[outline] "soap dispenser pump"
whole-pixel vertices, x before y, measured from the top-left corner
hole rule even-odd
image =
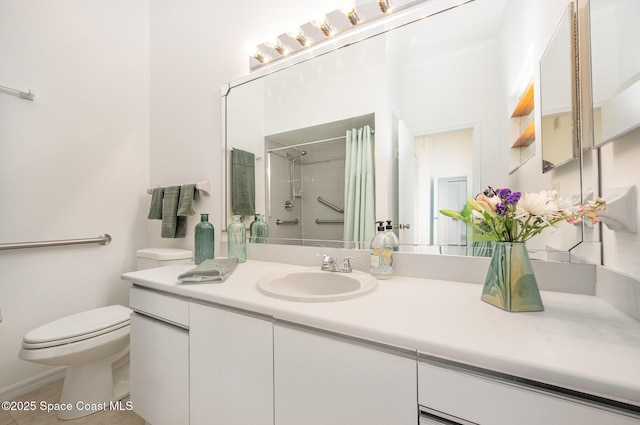
[[[399,250],[399,241],[398,237],[393,231],[392,221],[387,219],[386,223],[387,223],[385,227],[385,232],[388,236],[393,242],[393,250],[394,252]]]
[[[389,279],[393,277],[393,241],[385,232],[384,222],[378,221],[377,233],[371,242],[370,249],[370,273],[378,279]]]

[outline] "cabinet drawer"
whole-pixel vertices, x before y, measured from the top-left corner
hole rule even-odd
[[[133,310],[185,328],[189,327],[189,305],[187,301],[176,297],[166,295],[153,291],[133,286],[130,289],[129,305]]]
[[[590,405],[585,401],[571,399],[536,389],[514,384],[504,383],[468,373],[462,370],[448,368],[420,362],[418,366],[418,400],[420,405],[437,412],[441,412],[451,417],[460,418],[462,423],[470,422],[482,425],[538,425],[542,424],[621,425],[638,424],[639,416],[635,418]]]

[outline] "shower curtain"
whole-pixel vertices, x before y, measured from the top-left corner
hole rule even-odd
[[[368,247],[376,232],[375,223],[375,183],[373,141],[372,132],[368,125],[358,130],[346,130],[345,185],[344,218],[344,235],[345,247],[349,247],[362,249]],[[353,241],[353,246],[347,243]]]

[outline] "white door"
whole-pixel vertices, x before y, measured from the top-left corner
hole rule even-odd
[[[190,316],[190,421],[190,425],[273,425],[273,341],[272,323],[267,320],[217,308],[190,303]]]
[[[441,209],[450,209],[456,211],[460,211],[466,203],[467,195],[467,176],[461,177],[447,177],[438,179],[437,188],[437,212]],[[458,220],[454,220],[444,216],[438,212],[437,239],[437,244],[441,246],[467,246],[467,229],[465,223]]]
[[[275,425],[352,425],[356,424],[379,425],[415,425],[417,420],[417,390],[416,361],[407,355],[395,354],[379,348],[317,332],[304,330],[276,323],[274,327]]]
[[[186,330],[168,324],[139,314],[133,314],[130,323],[130,398],[135,412],[141,416],[149,423],[155,425],[173,425],[189,423],[189,336]]]
[[[399,201],[398,210],[399,216],[398,223],[405,226],[397,231],[400,243],[405,244],[414,244],[416,241],[417,230],[416,207],[416,190],[417,186],[416,181],[417,175],[416,170],[414,148],[414,138],[406,124],[401,119],[398,123],[398,187]],[[409,228],[405,227],[409,224]]]

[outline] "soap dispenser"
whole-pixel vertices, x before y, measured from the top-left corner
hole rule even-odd
[[[384,222],[378,221],[377,233],[371,242],[370,249],[370,273],[378,279],[389,279],[393,277],[393,241],[385,232]]]
[[[385,232],[388,236],[388,237],[392,239],[393,243],[393,250],[394,252],[399,250],[399,241],[398,237],[393,231],[392,221],[387,219],[386,223]]]

